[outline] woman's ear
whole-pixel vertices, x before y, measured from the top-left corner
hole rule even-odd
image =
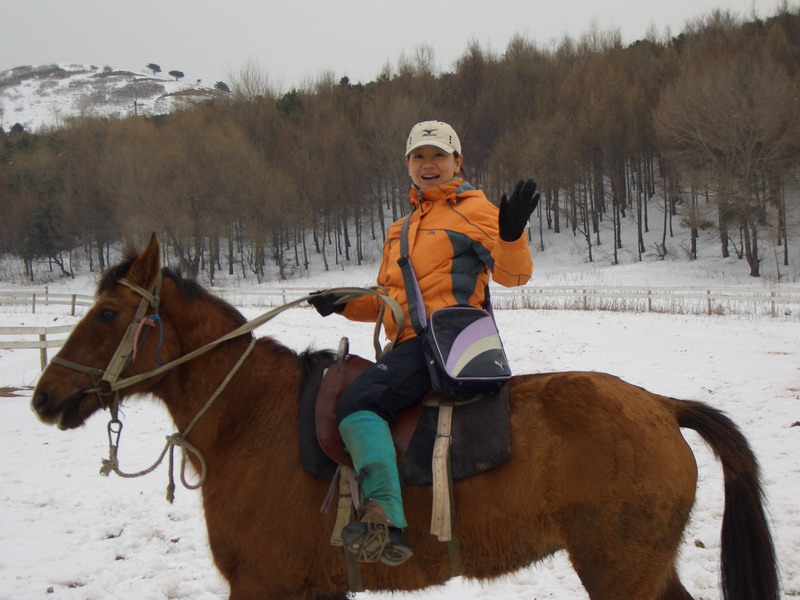
[[[462,164],[464,159],[462,155],[457,155],[455,158],[455,174],[456,174],[460,173]]]

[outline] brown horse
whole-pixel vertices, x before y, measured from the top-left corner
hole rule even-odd
[[[764,512],[757,463],[742,433],[724,414],[704,404],[659,396],[603,373],[570,372],[517,376],[509,382],[512,435],[512,457],[499,468],[454,484],[463,575],[488,580],[519,569],[564,548],[592,600],[690,600],[676,572],[676,557],[695,497],[697,471],[694,457],[678,428],[697,430],[721,461],[725,483],[725,508],[722,523],[722,589],[726,600],[776,600],[779,592],[773,547]],[[186,437],[206,460],[207,476],[202,491],[211,550],[216,564],[229,583],[231,600],[284,599],[344,600],[349,595],[343,550],[328,544],[335,516],[316,516],[330,483],[302,470],[297,427],[304,362],[315,359],[313,354],[299,355],[270,338],[259,339],[238,372]],[[119,376],[133,382],[119,396],[147,393],[164,400],[179,431],[184,431],[251,343],[251,335],[236,336],[173,368],[159,368],[156,360],[173,361],[240,327],[246,320],[230,305],[160,266],[160,247],[154,235],[145,251],[112,268],[99,283],[96,303],[76,327],[58,355],[60,362],[47,366],[33,395],[33,408],[44,422],[74,429],[106,404],[117,380],[110,362],[129,324],[140,320],[137,304],[160,305],[163,340],[156,333],[143,337],[134,360],[123,364]],[[362,565],[364,586],[371,590],[413,590],[443,583],[450,575],[447,547],[428,534],[432,494],[428,486],[407,486],[404,493],[414,557],[402,566]],[[194,468],[202,468],[193,454]]]

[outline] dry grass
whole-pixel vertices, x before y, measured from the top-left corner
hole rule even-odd
[[[17,396],[16,392],[22,391],[22,388],[8,387],[0,387],[0,397],[15,397]]]

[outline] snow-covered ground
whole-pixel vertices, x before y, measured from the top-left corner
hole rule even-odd
[[[110,67],[81,64],[50,64],[21,67],[0,72],[0,126],[9,131],[17,122],[29,132],[38,132],[44,129],[63,127],[68,119],[80,117],[109,118],[121,118],[133,115],[154,115],[170,113],[183,103],[196,99],[205,99],[221,96],[220,92],[197,83],[181,82],[167,75],[115,70]]]
[[[113,596],[121,600],[226,599],[228,587],[215,570],[208,550],[199,492],[178,488],[174,505],[164,501],[165,466],[145,477],[131,480],[97,475],[101,459],[107,455],[106,414],[95,415],[82,430],[64,432],[42,426],[27,406],[39,371],[38,350],[0,351],[0,387],[23,388],[12,396],[0,397],[0,600],[38,599],[93,600]],[[661,394],[704,401],[725,411],[740,425],[760,458],[780,565],[784,597],[800,597],[800,324],[797,320],[569,311],[497,311],[497,318],[516,373],[589,369],[608,372]],[[719,527],[723,507],[721,471],[710,452],[693,432],[685,431],[699,463],[698,498],[680,558],[681,578],[696,599],[719,600]],[[588,598],[563,553],[497,582],[482,585],[457,578],[442,587],[392,597],[437,600]],[[709,268],[681,261],[614,268],[568,266],[545,256],[537,260],[537,282],[601,284],[608,282],[670,285],[694,282],[757,283],[744,275],[723,274],[714,260]],[[340,317],[321,318],[309,308],[290,310],[258,330],[296,349],[334,347],[342,334],[351,337],[352,351],[370,357],[372,325],[347,322]],[[172,428],[164,410],[154,402],[143,399],[126,407],[120,457],[124,470],[136,471],[154,462]],[[63,307],[49,307],[31,315],[27,309],[3,307],[0,326],[58,324],[74,321]],[[374,266],[302,279],[302,284],[322,287],[371,283]],[[84,277],[59,287],[91,294],[93,283]],[[359,600],[386,600],[391,594],[357,594]],[[242,308],[250,318],[260,311]]]

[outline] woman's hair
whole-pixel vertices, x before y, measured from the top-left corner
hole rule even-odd
[[[458,175],[466,181],[468,179],[468,175],[463,162],[462,162],[459,173],[456,175]],[[456,159],[461,156],[458,151],[454,151],[453,154]]]

